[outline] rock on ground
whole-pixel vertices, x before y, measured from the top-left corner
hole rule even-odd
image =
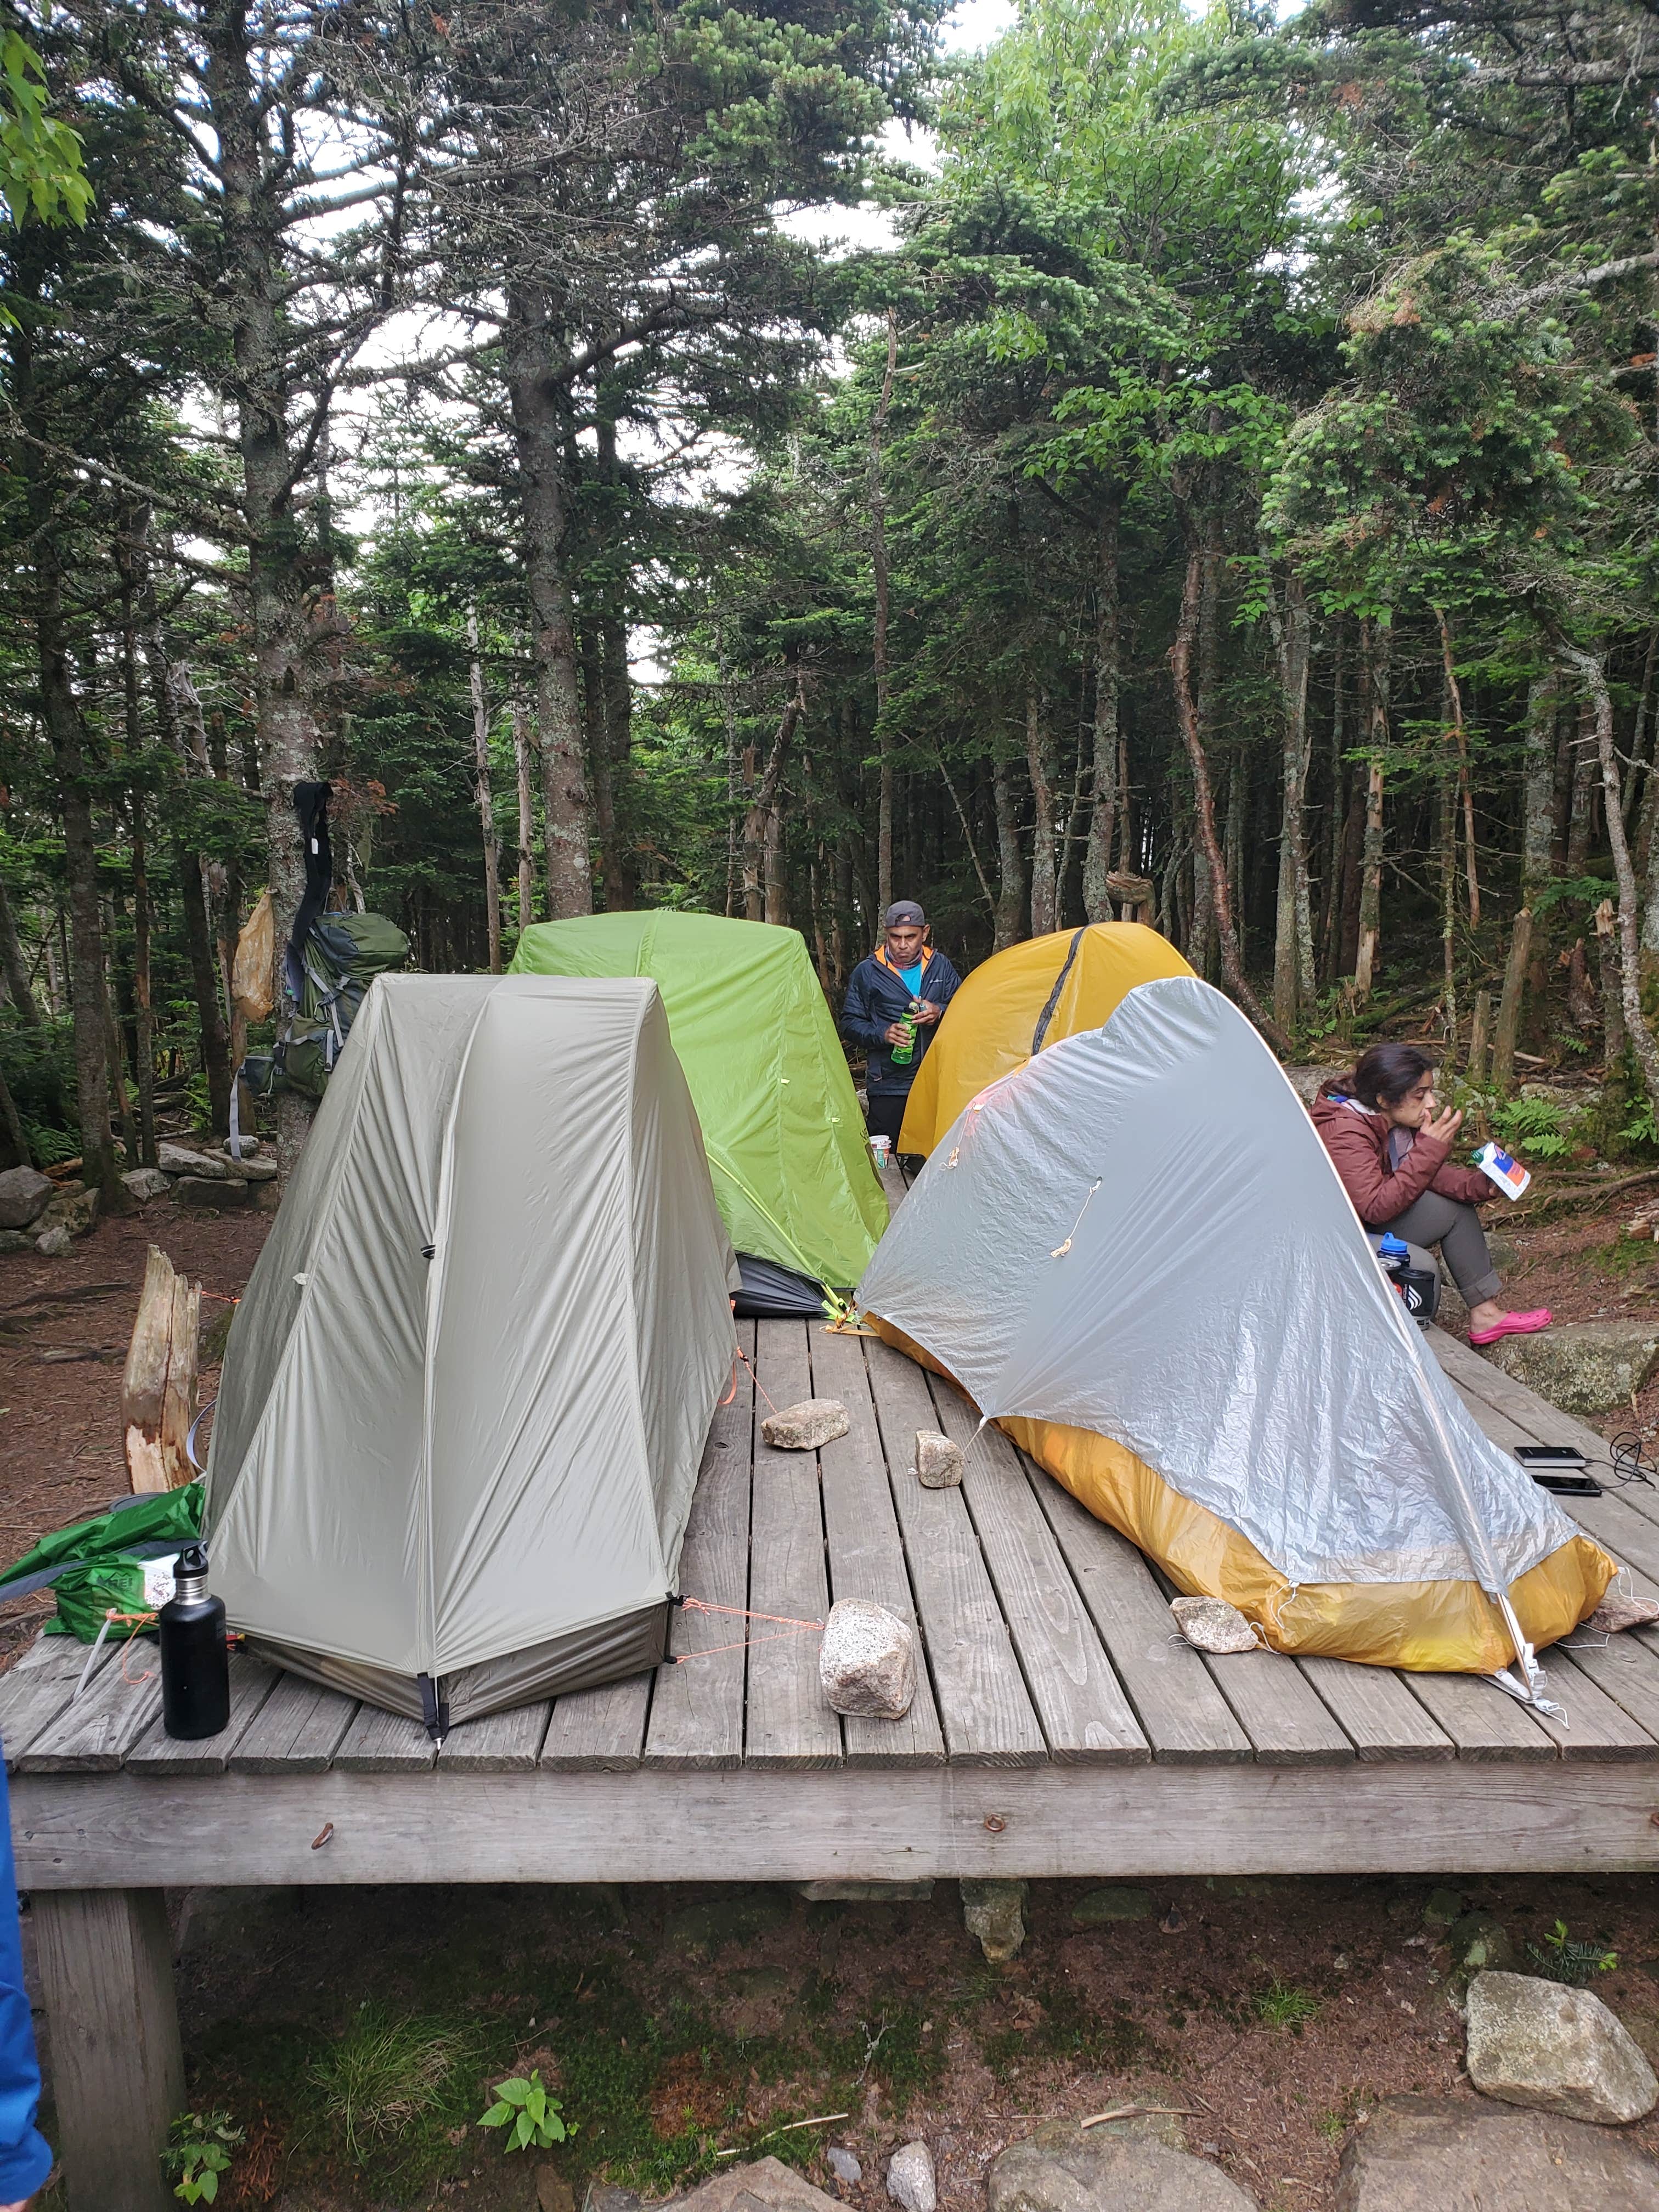
[[[242,1164],[232,1162],[224,1152],[163,1141],[157,1147],[158,1166],[170,1175],[224,1180],[243,1180]]]
[[[933,2160],[927,2143],[917,2139],[901,2147],[891,2155],[887,2166],[886,2185],[889,2197],[908,2212],[936,2212],[937,2195]]]
[[[0,1228],[17,1231],[26,1228],[38,1218],[52,1198],[56,1187],[50,1179],[31,1166],[18,1166],[0,1173]]]
[[[1074,2123],[1053,2123],[1000,2153],[988,2172],[988,2212],[1258,2212],[1255,2200],[1218,2167],[1146,2130],[1121,2133],[1102,2127],[1083,2133]]]
[[[1559,1324],[1535,1335],[1504,1338],[1482,1355],[1565,1413],[1583,1416],[1626,1407],[1649,1377],[1659,1356],[1659,1325],[1649,1321],[1613,1320]]]
[[[762,1421],[763,1440],[776,1449],[809,1450],[848,1433],[851,1422],[845,1405],[831,1399],[812,1398],[774,1413]]]
[[[1320,1089],[1327,1080],[1334,1080],[1352,1073],[1352,1066],[1340,1062],[1285,1066],[1283,1072],[1304,1104],[1310,1107]]]
[[[246,1208],[255,1203],[252,1186],[239,1179],[216,1179],[191,1176],[180,1176],[171,1182],[175,1203],[187,1207],[222,1209]]]
[[[1213,1654],[1232,1654],[1255,1650],[1261,1642],[1252,1625],[1239,1610],[1223,1600],[1202,1596],[1182,1596],[1171,1601],[1170,1611],[1183,1638],[1199,1650]]]
[[[1582,2121],[1620,2125],[1642,2118],[1659,2102],[1659,2082],[1642,2051],[1615,2015],[1592,1992],[1525,1975],[1491,1971],[1474,1977],[1468,1990],[1467,2065],[1475,2087],[1506,2101]]]
[[[962,1449],[943,1433],[920,1430],[915,1436],[915,1472],[921,1486],[933,1490],[961,1485],[964,1460]]]
[[[42,1256],[55,1258],[68,1256],[73,1249],[73,1239],[68,1230],[60,1225],[56,1225],[45,1231],[36,1239],[33,1249]]]
[[[1470,1975],[1488,1971],[1505,1971],[1513,1965],[1516,1954],[1513,1942],[1502,1924],[1490,1916],[1471,1912],[1455,1921],[1449,1930],[1449,1940],[1455,1966]]]
[[[536,2176],[538,2212],[574,2212],[574,2191],[570,2181],[552,2164],[544,2164],[537,2168]]]
[[[1347,2140],[1337,2182],[1334,2212],[1651,2212],[1659,2203],[1659,2169],[1625,2139],[1588,2124],[1540,2113],[1510,2111],[1461,2100],[1401,2095],[1383,2101]]]
[[[980,1942],[984,1956],[992,1964],[1007,1963],[1018,1954],[1025,1938],[1023,1909],[1029,1885],[1023,1880],[979,1879],[962,1878],[960,1885],[966,1929]]]
[[[842,2212],[837,2202],[775,2158],[769,2156],[751,2163],[729,2166],[696,2189],[666,2201],[678,2212]],[[611,2209],[595,2206],[590,2192],[589,2212],[611,2212]]]
[[[826,2163],[837,2179],[848,2185],[857,2184],[862,2178],[862,2166],[855,2154],[845,2147],[831,2144],[825,2151]]]
[[[38,1215],[33,1226],[40,1236],[61,1227],[71,1238],[88,1232],[94,1224],[100,1208],[100,1193],[96,1188],[76,1184],[59,1192]]]
[[[830,1708],[840,1713],[896,1719],[907,1712],[915,1693],[915,1637],[908,1621],[872,1600],[842,1600],[832,1606],[821,1638],[818,1679]]]
[[[120,1179],[124,1188],[133,1200],[140,1205],[167,1194],[172,1184],[172,1179],[158,1167],[142,1167],[123,1174]]]
[[[8,1255],[36,1250],[37,1237],[32,1232],[10,1230],[0,1230],[0,1255]]]

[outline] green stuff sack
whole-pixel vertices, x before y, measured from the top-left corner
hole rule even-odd
[[[196,1481],[171,1491],[149,1494],[44,1537],[0,1577],[0,1597],[15,1597],[47,1586],[52,1589],[58,1609],[46,1632],[71,1634],[88,1644],[96,1638],[111,1608],[122,1613],[152,1612],[171,1595],[171,1565],[178,1553],[202,1533],[203,1485]],[[134,1632],[131,1623],[112,1623],[110,1636],[125,1638]]]

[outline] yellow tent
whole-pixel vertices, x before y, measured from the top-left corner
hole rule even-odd
[[[1103,1024],[1129,990],[1144,981],[1194,974],[1175,947],[1154,929],[1135,923],[1101,923],[1042,936],[1011,947],[974,969],[953,999],[911,1087],[898,1148],[902,1154],[927,1155],[972,1098],[1049,1044]]]

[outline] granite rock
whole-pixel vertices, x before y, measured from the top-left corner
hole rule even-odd
[[[900,2147],[889,2160],[886,2174],[887,2195],[907,2212],[936,2212],[937,2193],[933,2160],[927,2143],[916,2139]]]
[[[0,1173],[0,1229],[23,1230],[37,1220],[52,1199],[56,1187],[49,1178],[31,1166],[17,1166]]]
[[[1489,2095],[1571,2119],[1622,2125],[1643,2118],[1659,2102],[1659,2080],[1633,2039],[1602,2001],[1589,1991],[1522,1974],[1489,1971],[1474,1977],[1468,1989],[1467,2066],[1474,2087]]]
[[[1350,2136],[1344,2149],[1335,2192],[1334,2212],[1651,2212],[1659,2203],[1659,2168],[1623,2138],[1591,2125],[1538,2112],[1474,2104],[1466,2099],[1405,2095],[1387,2099]]]
[[[100,1211],[100,1193],[95,1188],[76,1184],[59,1191],[37,1217],[33,1225],[38,1236],[61,1227],[71,1238],[88,1233],[94,1224]]]
[[[821,1687],[831,1709],[841,1713],[897,1719],[908,1711],[916,1691],[915,1634],[908,1621],[872,1600],[848,1599],[832,1606],[821,1638],[818,1668]]]
[[[1023,1880],[963,1878],[959,1884],[967,1931],[979,1941],[985,1958],[993,1964],[1006,1964],[1016,1956],[1026,1938],[1023,1909],[1029,1885]]]
[[[169,1175],[228,1181],[243,1181],[242,1168],[222,1152],[179,1145],[174,1142],[164,1141],[157,1148],[158,1166]]]
[[[1536,1334],[1508,1337],[1483,1350],[1481,1355],[1564,1412],[1584,1416],[1625,1407],[1648,1379],[1659,1358],[1659,1321],[1608,1320],[1558,1324]]]
[[[175,1204],[191,1208],[229,1210],[251,1206],[254,1202],[253,1187],[239,1180],[216,1180],[192,1176],[181,1176],[173,1180],[172,1188]]]
[[[963,1456],[961,1448],[940,1432],[920,1430],[915,1436],[915,1470],[921,1486],[933,1490],[959,1486],[963,1479]]]
[[[1255,2200],[1217,2166],[1148,2133],[1115,2133],[1102,2127],[1085,2134],[1073,2124],[1054,2124],[1004,2150],[991,2165],[988,2176],[988,2212],[1258,2212]]]
[[[73,1249],[74,1240],[68,1230],[59,1224],[46,1229],[35,1241],[34,1249],[42,1257],[55,1258],[68,1256]]]
[[[1259,1649],[1261,1641],[1253,1626],[1238,1609],[1221,1599],[1202,1596],[1182,1596],[1171,1601],[1170,1612],[1179,1630],[1187,1641],[1200,1650],[1217,1655],[1248,1652]]]
[[[769,1414],[761,1422],[763,1440],[774,1448],[794,1450],[814,1450],[824,1443],[849,1433],[850,1418],[844,1404],[830,1399],[811,1398]]]
[[[172,1187],[172,1179],[158,1167],[141,1167],[125,1173],[120,1178],[123,1187],[135,1201],[141,1206],[158,1197],[165,1195]]]

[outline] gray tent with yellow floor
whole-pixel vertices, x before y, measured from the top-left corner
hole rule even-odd
[[[711,1416],[732,1374],[734,1258],[714,1200],[701,1134],[656,986],[647,979],[380,977],[368,991],[236,1317],[229,1340],[206,1480],[214,1584],[260,1654],[432,1727],[644,1669],[659,1661],[690,1503]]]

